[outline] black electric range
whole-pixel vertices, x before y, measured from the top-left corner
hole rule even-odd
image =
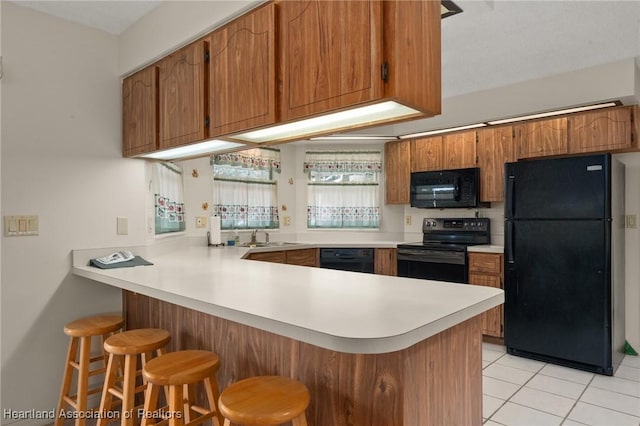
[[[398,261],[398,276],[463,283],[468,283],[467,260],[467,247],[473,245],[490,244],[490,220],[486,218],[424,218],[423,223],[423,241],[419,242],[399,244],[397,257]]]

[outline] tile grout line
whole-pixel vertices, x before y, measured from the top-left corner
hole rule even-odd
[[[595,379],[595,375],[591,377],[591,378],[573,404],[570,409],[567,413],[565,417],[563,419],[561,424],[565,422],[567,420],[572,420],[568,418],[572,412],[575,408],[580,400],[591,384],[594,380]]]

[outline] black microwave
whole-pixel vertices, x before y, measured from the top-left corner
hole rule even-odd
[[[411,206],[421,208],[470,208],[479,206],[479,168],[469,168],[463,169],[436,171],[415,172],[411,173],[410,194]]]

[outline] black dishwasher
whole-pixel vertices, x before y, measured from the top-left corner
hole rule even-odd
[[[348,271],[374,273],[374,249],[370,248],[320,248],[320,267],[324,268]]]

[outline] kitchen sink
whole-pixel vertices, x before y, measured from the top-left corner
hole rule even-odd
[[[257,247],[280,247],[298,245],[301,243],[285,242],[257,242],[253,243],[248,242],[240,244],[241,247],[250,247],[252,248]]]

